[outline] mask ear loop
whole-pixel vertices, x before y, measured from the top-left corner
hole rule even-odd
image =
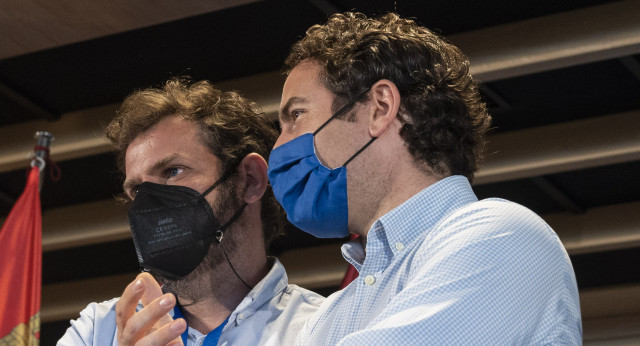
[[[349,163],[357,156],[363,151],[370,145],[374,142],[373,141],[377,139],[377,137],[373,137],[362,147],[346,161],[345,162],[342,166],[344,167],[345,166]]]
[[[250,289],[253,288],[244,281],[239,275],[231,263],[222,243],[224,236],[224,231],[234,222],[239,218],[247,204],[245,202],[236,212],[227,223],[220,227],[216,232],[215,238],[218,244],[219,244],[228,263],[234,273],[241,282]],[[209,193],[216,187],[227,180],[230,177],[233,170],[229,170],[209,188],[201,196],[205,196]]]
[[[346,104],[342,107],[326,121],[317,129],[313,132],[314,137],[321,129],[322,129],[331,121],[336,118],[342,115],[347,111],[352,108],[359,99],[370,91],[368,89],[366,90],[355,97],[354,100]]]
[[[231,263],[228,256],[226,251],[223,246],[221,242],[220,245],[220,246],[227,261],[230,267],[236,276],[245,286],[251,290],[253,287],[246,283],[240,276]]]
[[[232,217],[228,222],[219,228],[216,232],[216,239],[218,243],[222,243],[221,242],[224,237],[224,231],[234,222],[239,218],[244,209],[247,205],[245,202]]]
[[[236,276],[244,285],[250,289],[254,288],[248,284],[243,280],[235,269],[231,262],[225,249],[222,243],[224,236],[224,230],[239,218],[244,209],[247,205],[245,202],[226,224],[221,227],[216,231],[216,235],[215,237],[229,265]]]
[[[342,107],[333,115],[326,121],[317,129],[313,133],[313,137],[321,130],[331,121],[345,113],[355,105],[361,97],[368,93],[370,89],[369,88],[355,97],[354,100],[346,104]],[[361,148],[346,161],[342,166],[344,167],[369,146],[378,137],[374,137]]]
[[[201,194],[202,196],[206,196],[207,195],[216,187],[224,182],[232,175],[233,171],[234,170],[230,169],[222,176],[210,187]]]

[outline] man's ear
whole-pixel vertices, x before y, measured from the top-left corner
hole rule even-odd
[[[397,117],[398,112],[400,105],[400,95],[395,83],[385,79],[382,79],[375,83],[371,89],[371,98],[372,106],[369,119],[369,132],[372,137],[378,137],[384,133]]]
[[[240,163],[238,171],[240,176],[240,181],[242,189],[242,198],[245,203],[250,204],[260,200],[264,194],[268,185],[267,170],[267,164],[264,158],[260,155],[256,153],[251,153],[244,157]]]

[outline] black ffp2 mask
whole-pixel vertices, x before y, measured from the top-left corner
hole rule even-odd
[[[190,188],[184,186],[164,185],[146,182],[141,184],[128,212],[128,216],[133,239],[139,263],[144,270],[155,272],[171,279],[178,279],[185,276],[191,272],[202,262],[218,232],[219,236],[231,223],[237,219],[244,208],[240,208],[228,223],[222,226],[215,217],[212,209],[205,196],[229,176],[225,175],[202,194]]]

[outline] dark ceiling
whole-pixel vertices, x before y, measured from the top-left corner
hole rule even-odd
[[[11,136],[30,125],[65,124],[65,117],[90,109],[116,104],[133,90],[159,84],[176,74],[223,83],[243,77],[250,78],[279,70],[291,44],[301,37],[309,26],[322,22],[334,11],[356,10],[371,15],[393,11],[412,18],[458,43],[496,29],[506,36],[512,28],[516,40],[537,45],[547,17],[559,24],[558,35],[575,33],[574,26],[587,26],[575,13],[600,13],[599,9],[623,16],[626,9],[633,8],[640,23],[640,8],[637,1],[443,1],[373,1],[303,0],[297,1],[260,1],[145,27],[0,59],[0,135]],[[565,241],[590,225],[568,229],[566,234],[554,225],[584,223],[615,224],[616,219],[633,218],[624,242],[600,233],[603,245],[586,245],[565,243],[571,255],[581,291],[640,285],[640,244],[634,234],[639,234],[640,178],[640,43],[636,42],[616,51],[607,49],[607,40],[600,42],[605,53],[559,58],[545,66],[513,72],[505,67],[505,78],[479,73],[483,92],[495,121],[489,160],[499,163],[506,162],[500,155],[514,152],[516,163],[504,174],[480,172],[475,189],[479,197],[501,197],[520,202],[545,217]],[[104,201],[119,193],[121,180],[111,152],[103,149],[56,156],[56,143],[64,141],[58,134],[51,151],[63,175],[57,183],[47,178],[41,192],[43,213],[67,210],[66,223],[71,228],[83,205]],[[47,287],[136,272],[137,264],[130,238],[122,238],[44,248],[43,284]],[[0,217],[5,217],[24,187],[27,158],[23,168],[13,163],[0,168]],[[276,242],[271,249],[274,254],[337,245],[337,241],[318,241],[290,227],[288,236]],[[73,316],[44,317],[49,301],[43,298],[43,345],[58,337]],[[473,69],[475,56],[488,56],[500,42],[476,42],[470,56]],[[312,284],[313,288],[327,294],[336,289],[337,282]],[[579,48],[584,37],[577,36],[574,44],[548,48],[553,52]],[[622,153],[607,147],[618,140],[624,148]],[[521,26],[540,27],[529,32],[516,32]],[[73,133],[95,132],[95,128],[68,130]],[[278,95],[279,89],[270,87],[263,92]],[[32,133],[26,133],[23,142],[30,143]],[[617,20],[597,17],[593,21]],[[1,7],[4,16],[13,15]],[[26,155],[31,146],[20,149]],[[621,232],[618,228],[601,232]],[[637,307],[640,295],[635,296]]]

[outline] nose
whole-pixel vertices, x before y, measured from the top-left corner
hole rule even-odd
[[[274,149],[286,143],[295,138],[295,136],[294,135],[283,132],[282,132],[275,143],[273,149]]]

